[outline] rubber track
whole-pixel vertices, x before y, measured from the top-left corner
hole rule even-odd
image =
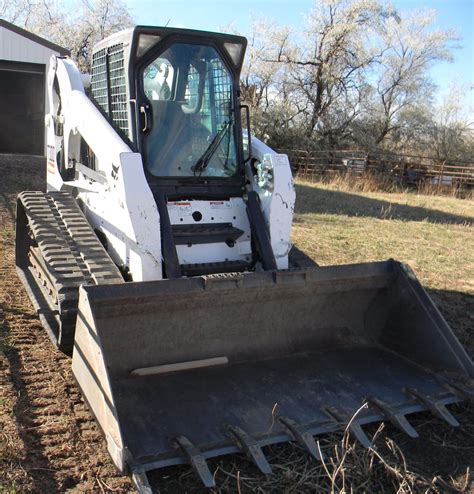
[[[41,287],[43,283],[35,277],[36,282],[48,299],[49,309],[57,305],[60,323],[60,330],[55,343],[68,353],[72,350],[77,310],[79,286],[85,284],[107,284],[124,282],[122,275],[107,253],[73,197],[67,192],[22,192],[18,199],[21,203],[28,221],[28,226],[39,250],[41,264],[47,273],[49,284],[54,287],[54,295]],[[40,307],[41,310],[48,310],[48,307]]]

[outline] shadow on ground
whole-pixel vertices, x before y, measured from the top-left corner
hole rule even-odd
[[[46,162],[45,158],[36,156],[16,155],[0,154],[0,206],[4,211],[8,211],[10,222],[14,225],[16,216],[16,196],[21,192],[27,190],[46,190]],[[8,226],[4,224],[0,226]]]
[[[46,190],[46,160],[44,157],[21,155],[14,155],[0,154],[0,192],[4,192],[15,195],[24,190]]]
[[[43,431],[37,424],[35,413],[36,407],[29,392],[26,383],[28,377],[31,383],[32,375],[25,374],[25,369],[17,346],[8,344],[0,348],[9,369],[10,383],[16,398],[11,412],[17,424],[17,430],[22,441],[24,455],[21,460],[21,467],[30,475],[32,492],[60,492],[60,488],[54,477],[54,469],[45,451],[42,441]],[[9,340],[11,330],[8,319],[21,320],[23,324],[30,326],[40,325],[37,316],[5,304],[0,304],[0,343]],[[34,346],[37,342],[33,331],[26,331],[22,338],[22,343]]]
[[[448,213],[434,209],[398,204],[383,200],[370,198],[362,195],[343,191],[331,190],[299,184],[296,184],[297,197],[296,208],[296,214],[328,214],[402,220],[403,221],[427,221],[433,223],[460,224],[474,224],[474,217],[462,216]]]
[[[428,292],[446,320],[453,330],[463,345],[470,356],[474,359],[474,295],[468,293],[453,291],[429,289]]]

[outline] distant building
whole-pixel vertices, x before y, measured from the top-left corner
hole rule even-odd
[[[49,59],[54,54],[63,56],[69,55],[69,51],[57,45],[12,24],[0,18],[0,153],[17,153],[37,155],[45,155],[46,148],[44,118],[45,113],[48,109],[47,90],[46,84]]]

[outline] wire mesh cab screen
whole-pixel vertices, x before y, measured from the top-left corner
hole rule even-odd
[[[97,103],[110,118],[117,128],[119,128],[124,134],[128,136],[129,126],[128,119],[126,77],[124,62],[124,53],[123,44],[119,43],[112,46],[101,49],[93,54],[91,82],[92,94]]]

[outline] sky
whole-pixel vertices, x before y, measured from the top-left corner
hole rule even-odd
[[[125,0],[137,24],[150,25],[163,25],[215,31],[231,25],[238,32],[244,35],[250,31],[251,17],[257,17],[272,19],[278,23],[297,27],[302,26],[304,13],[310,11],[314,0],[151,0]],[[474,111],[474,0],[392,0],[392,4],[401,12],[425,7],[437,11],[434,27],[444,29],[455,29],[460,39],[456,44],[460,47],[453,50],[454,62],[438,62],[431,70],[431,75],[438,88],[438,99],[449,91],[450,83],[454,82],[465,86],[466,94],[465,100],[471,111]]]

